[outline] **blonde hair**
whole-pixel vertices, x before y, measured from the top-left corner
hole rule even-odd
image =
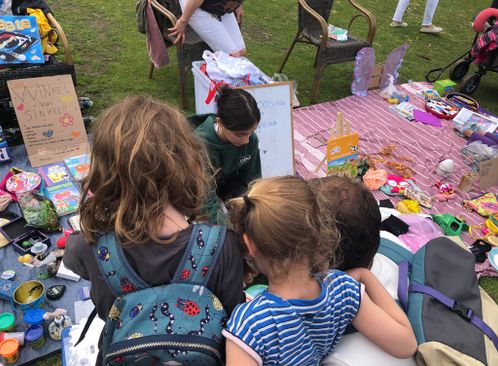
[[[296,263],[309,265],[311,272],[320,272],[328,269],[334,262],[334,254],[339,242],[339,234],[329,213],[324,208],[324,200],[322,196],[316,195],[304,180],[293,176],[285,176],[259,180],[252,183],[246,196],[229,201],[230,211],[230,220],[239,236],[246,233],[253,242],[264,261],[268,276],[278,277],[286,275]]]
[[[127,98],[104,111],[93,128],[93,142],[91,152],[91,165],[89,173],[83,182],[83,193],[80,208],[82,231],[87,241],[95,243],[95,234],[104,232],[114,231],[123,243],[143,243],[151,239],[160,242],[169,242],[158,238],[158,232],[163,223],[165,209],[170,205],[174,206],[180,213],[192,219],[198,214],[204,202],[206,189],[211,182],[204,170],[209,166],[207,155],[203,146],[192,134],[192,130],[184,116],[173,107],[144,96],[135,96]]]

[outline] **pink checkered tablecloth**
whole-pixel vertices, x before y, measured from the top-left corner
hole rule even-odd
[[[415,163],[407,165],[413,168],[417,173],[414,177],[417,186],[430,195],[437,194],[435,183],[443,179],[435,174],[435,168],[440,160],[449,158],[455,161],[455,171],[449,178],[443,180],[457,187],[463,173],[472,171],[463,163],[459,150],[467,142],[454,132],[451,121],[442,121],[444,128],[438,128],[407,120],[390,110],[390,105],[378,95],[378,91],[371,91],[367,97],[350,96],[336,101],[319,104],[294,110],[294,137],[296,172],[306,179],[326,175],[326,164],[315,174],[315,169],[326,154],[326,145],[321,142],[327,140],[330,127],[335,121],[338,111],[343,112],[345,119],[350,121],[352,131],[360,134],[359,153],[364,154],[377,153],[383,147],[391,143],[397,144],[395,155],[411,158]],[[422,209],[426,213],[447,213],[464,216],[467,223],[474,225],[483,225],[484,218],[465,209],[461,200],[478,197],[483,193],[476,189],[468,193],[457,191],[457,199],[446,202],[434,202],[432,209]],[[424,98],[418,93],[431,85],[424,83],[410,83],[399,86],[410,95],[410,102],[424,111]],[[379,190],[373,193],[377,199],[390,198],[395,204],[400,198],[386,195]],[[498,187],[493,187],[487,191],[498,193]],[[398,174],[394,171],[387,169],[391,173]],[[468,242],[470,238],[462,237]]]

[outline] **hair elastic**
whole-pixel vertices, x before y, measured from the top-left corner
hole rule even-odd
[[[253,205],[253,203],[247,195],[243,195],[243,198],[245,205],[249,207]]]

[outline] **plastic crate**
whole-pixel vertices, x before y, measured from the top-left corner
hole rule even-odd
[[[209,92],[210,86],[213,82],[199,69],[206,61],[194,61],[192,64],[192,71],[194,78],[195,105],[196,114],[201,114],[216,113],[217,109],[216,102],[216,95],[207,105],[205,102]]]

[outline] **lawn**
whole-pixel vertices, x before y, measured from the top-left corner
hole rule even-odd
[[[65,31],[74,53],[78,78],[78,94],[92,98],[95,104],[88,114],[96,115],[109,104],[127,95],[144,93],[179,106],[179,95],[177,83],[177,70],[174,64],[156,72],[153,80],[147,80],[149,63],[144,36],[136,31],[135,16],[135,2],[122,0],[47,0]],[[413,0],[404,16],[410,27],[403,29],[393,29],[388,26],[397,1],[358,0],[360,4],[370,9],[377,18],[377,33],[374,44],[378,62],[382,61],[391,50],[405,42],[410,45],[400,73],[400,82],[421,81],[428,70],[446,65],[470,48],[474,34],[471,27],[472,17],[492,2],[486,0],[441,2],[434,20],[435,24],[444,27],[445,31],[438,35],[427,35],[419,33],[419,26],[424,10],[425,0]],[[296,31],[297,23],[297,0],[246,0],[243,31],[251,60],[270,76],[276,72]],[[297,45],[284,71],[291,78],[298,82],[299,99],[303,105],[307,105],[314,73],[312,48],[304,45]],[[322,79],[318,101],[335,100],[350,95],[350,88],[353,63],[327,67]],[[490,74],[484,77],[475,96],[479,102],[493,112],[498,114],[498,75]],[[336,0],[330,22],[336,25],[346,27],[352,13],[348,0]],[[498,280],[485,278],[480,284],[498,301]],[[187,113],[194,113],[194,94],[192,77],[190,77],[188,95],[190,104]],[[60,357],[53,356],[35,365],[60,365]],[[360,18],[353,29],[357,35],[365,35],[364,24]],[[169,56],[175,61],[174,50]]]

